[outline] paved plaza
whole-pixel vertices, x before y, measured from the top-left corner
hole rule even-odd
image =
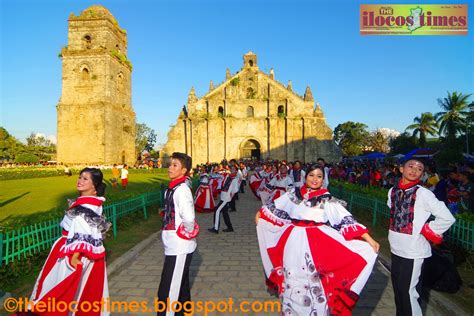
[[[246,186],[246,194],[241,194],[237,204],[237,212],[230,212],[230,215],[236,232],[213,234],[206,230],[211,226],[212,214],[197,214],[197,219],[202,231],[198,237],[198,249],[194,254],[190,269],[192,296],[193,300],[215,301],[234,299],[234,310],[241,301],[260,301],[277,300],[277,298],[269,294],[264,283],[264,276],[258,246],[254,220],[254,216],[260,205],[259,201],[251,194]],[[144,249],[136,254],[119,268],[115,270],[109,278],[109,289],[111,299],[115,301],[148,301],[151,307],[157,293],[164,257],[160,235],[157,233]],[[361,296],[353,315],[395,315],[395,311],[393,295],[389,273],[381,263],[377,262],[376,266]],[[426,315],[445,315],[450,314],[441,307],[430,301]],[[212,313],[208,315],[278,315],[278,312],[268,313],[235,312]],[[154,313],[113,313],[113,315],[154,315]],[[221,229],[226,227],[222,224]]]

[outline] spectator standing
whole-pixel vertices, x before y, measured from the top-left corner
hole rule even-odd
[[[125,190],[128,184],[128,165],[126,164],[124,164],[123,168],[121,170],[121,179],[122,189],[124,189]]]

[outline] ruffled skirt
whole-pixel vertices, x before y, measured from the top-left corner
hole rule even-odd
[[[282,311],[284,315],[352,315],[352,310],[360,294],[370,275],[376,260],[376,254],[368,243],[360,240],[352,240],[348,241],[336,230],[326,225],[313,223],[309,224],[275,224],[268,221],[264,218],[260,218],[257,227],[258,240],[263,264],[266,275],[272,285],[278,290],[282,303]]]

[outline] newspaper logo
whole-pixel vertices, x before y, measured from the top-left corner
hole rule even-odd
[[[467,35],[468,31],[468,5],[452,4],[437,5],[427,4],[405,4],[401,5],[397,4],[384,4],[370,5],[362,4],[360,7],[360,35]]]

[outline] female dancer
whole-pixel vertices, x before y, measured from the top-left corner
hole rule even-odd
[[[209,176],[206,170],[205,166],[201,166],[201,171],[199,180],[200,184],[196,191],[194,200],[195,210],[199,212],[213,212],[215,207],[214,196],[213,198],[212,189],[209,179]]]
[[[70,204],[60,225],[63,229],[62,235],[54,244],[36,282],[30,301],[36,305],[41,301],[46,307],[47,302],[53,298],[58,302],[64,302],[68,305],[74,301],[78,303],[72,305],[77,311],[74,315],[109,315],[108,311],[101,311],[101,300],[109,298],[105,260],[105,249],[103,245],[103,238],[111,225],[102,214],[102,205],[104,201],[105,186],[102,172],[95,168],[86,168],[81,171],[76,185],[80,196]],[[51,311],[39,312],[30,306],[30,310],[37,315],[69,315],[68,311],[61,313]]]
[[[263,179],[261,173],[263,169],[259,166],[256,166],[253,171],[254,171],[252,175],[250,176],[249,181],[249,186],[251,190],[254,194],[257,199],[260,199],[258,191],[262,183]],[[265,169],[265,164],[264,167]]]
[[[309,168],[306,174],[305,185],[299,189],[293,189],[261,208],[256,217],[258,238],[262,260],[266,275],[270,282],[274,284],[280,296],[284,315],[351,315],[360,293],[368,279],[373,268],[380,245],[371,238],[366,227],[356,222],[352,216],[344,207],[345,203],[332,197],[326,189],[322,189],[324,170],[318,165]]]

